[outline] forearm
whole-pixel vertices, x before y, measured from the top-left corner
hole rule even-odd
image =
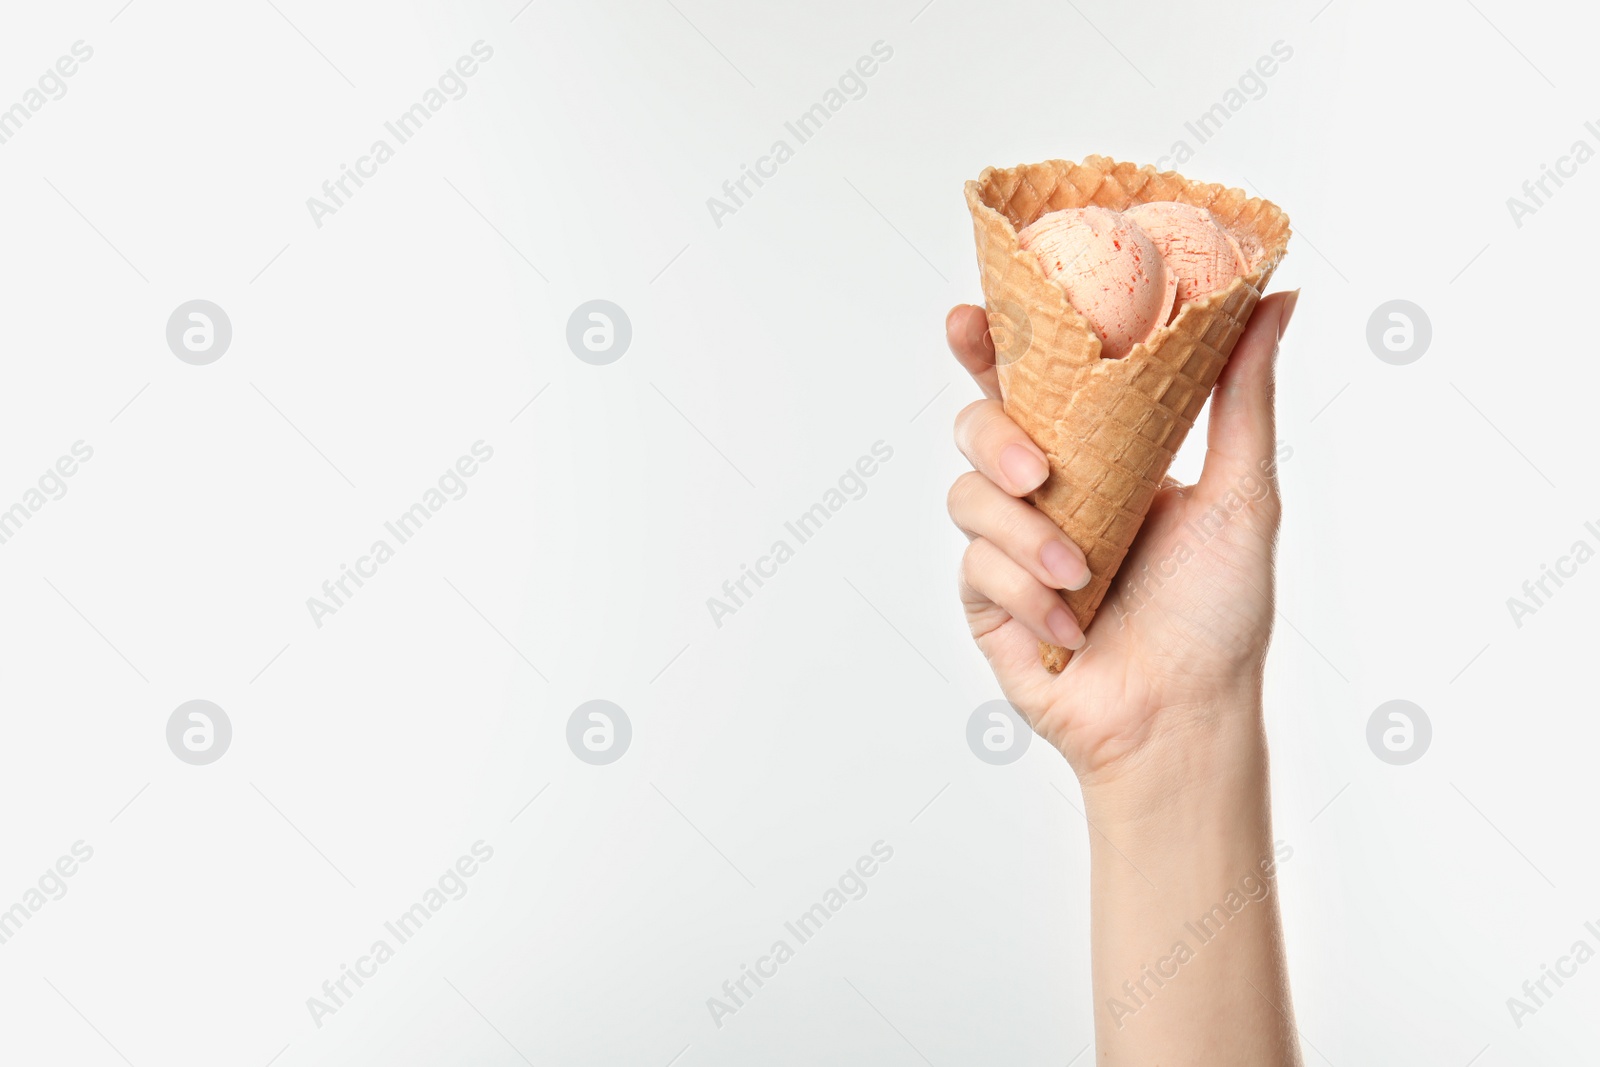
[[[1091,823],[1092,944],[1098,1062],[1103,1066],[1161,1064],[1227,1065],[1231,1067],[1298,1067],[1301,1061],[1292,1019],[1276,889],[1276,860],[1271,832],[1266,748],[1257,693],[1249,692],[1207,708],[1168,710],[1136,756],[1139,765],[1109,779],[1085,784],[1086,812]]]

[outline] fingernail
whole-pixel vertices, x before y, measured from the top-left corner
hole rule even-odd
[[[1012,444],[1004,449],[1000,457],[1000,467],[1017,492],[1026,492],[1038,487],[1048,477],[1048,467],[1043,459],[1020,444]]]
[[[1301,290],[1297,289],[1289,294],[1284,303],[1284,307],[1280,315],[1278,326],[1277,336],[1280,341],[1286,332],[1297,305]]]
[[[1086,563],[1064,544],[1058,541],[1049,541],[1042,548],[1040,552],[1041,561],[1057,585],[1064,589],[1075,590],[1082,589],[1089,583],[1091,576]]]
[[[1062,608],[1056,608],[1047,616],[1046,623],[1057,643],[1063,647],[1075,651],[1082,647],[1085,639],[1079,627],[1066,610]]]

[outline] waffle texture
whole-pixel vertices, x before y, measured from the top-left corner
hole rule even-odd
[[[989,168],[965,186],[1005,410],[1049,457],[1050,477],[1029,498],[1085,552],[1092,577],[1085,589],[1066,593],[1067,603],[1085,629],[1096,613],[1145,518],[1173,458],[1202,407],[1284,253],[1290,234],[1287,216],[1273,204],[1218,185],[1190,181],[1177,174],[1091,156],[1080,163],[1054,161],[1005,169]],[[1203,300],[1185,304],[1175,320],[1121,359],[1104,359],[1095,331],[1067,300],[1064,290],[1046,277],[1035,255],[1019,248],[1017,233],[1045,213],[1094,205],[1118,211],[1150,201],[1177,201],[1205,208],[1238,239],[1250,272]],[[1071,655],[1067,650],[1041,642],[1041,660],[1051,672],[1063,669]]]

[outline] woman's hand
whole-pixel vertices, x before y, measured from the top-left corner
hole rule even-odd
[[[1296,293],[1263,299],[1225,367],[1212,399],[1207,458],[1197,486],[1164,486],[1085,637],[1058,591],[1086,584],[1083,556],[1046,517],[1021,498],[1046,479],[1045,457],[1000,407],[993,349],[982,308],[957,306],[946,321],[951,348],[989,396],[959,413],[956,441],[976,469],[958,478],[950,493],[951,516],[972,540],[962,567],[962,597],[971,629],[1010,702],[1067,757],[1082,782],[1090,838],[1091,924],[1098,1064],[1201,1062],[1253,1067],[1300,1067],[1274,878],[1278,854],[1271,832],[1267,758],[1260,697],[1261,670],[1273,620],[1273,554],[1279,518],[1273,409],[1273,369],[1277,346],[1294,308]],[[1038,640],[1080,649],[1060,675],[1049,674],[1039,661]],[[1196,919],[1216,935],[1196,934]]]
[[[975,469],[956,480],[949,495],[950,516],[971,540],[962,565],[961,594],[971,630],[1008,698],[1040,734],[1062,751],[1087,787],[1148,764],[1180,758],[1174,751],[1217,740],[1219,720],[1259,703],[1260,672],[1273,620],[1273,554],[1279,516],[1273,400],[1276,346],[1294,310],[1298,292],[1262,299],[1221,375],[1212,399],[1207,455],[1201,480],[1192,487],[1169,482],[1156,497],[1145,524],[1085,636],[1058,591],[1087,583],[1083,553],[1023,498],[1047,477],[1044,455],[1002,410],[986,316],[979,306],[957,306],[946,319],[950,348],[987,394],[957,415],[956,442]],[[1038,640],[1080,650],[1060,675],[1050,675],[1038,661]],[[1259,732],[1255,723],[1233,723],[1244,740]],[[1151,745],[1156,736],[1183,738],[1176,746]]]

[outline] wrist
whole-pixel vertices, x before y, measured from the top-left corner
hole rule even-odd
[[[1259,682],[1248,678],[1232,691],[1192,702],[1168,705],[1150,716],[1148,731],[1138,744],[1110,763],[1079,776],[1088,817],[1106,833],[1115,828],[1130,839],[1170,839],[1173,834],[1242,830],[1242,822],[1267,826],[1268,790],[1268,761]]]

